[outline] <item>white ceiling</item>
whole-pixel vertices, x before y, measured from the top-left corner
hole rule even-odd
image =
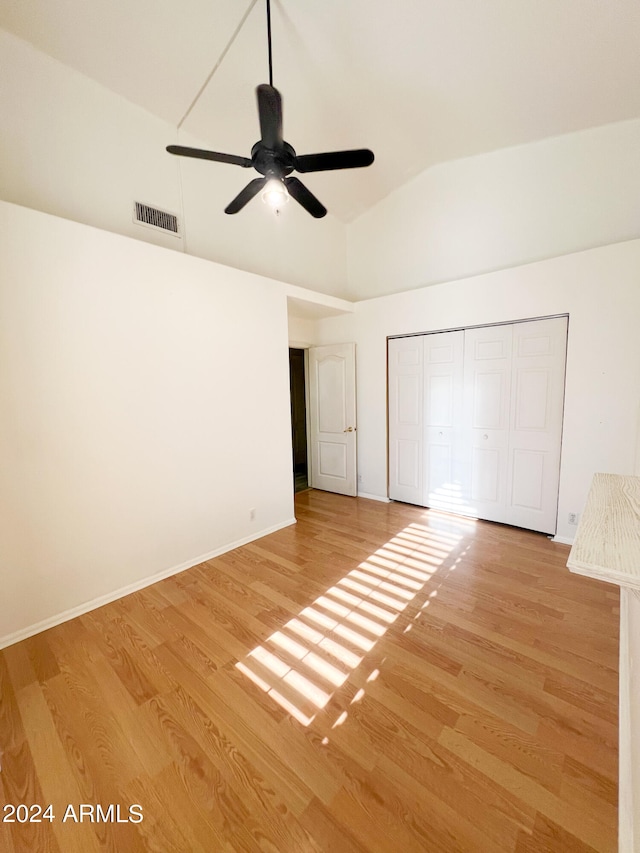
[[[640,0],[393,0],[272,0],[274,83],[284,97],[284,136],[300,154],[357,147],[371,147],[377,159],[368,169],[305,176],[305,181],[335,215],[348,222],[387,195],[394,187],[436,163],[640,116]],[[1,0],[0,26],[177,127],[212,68],[219,67],[182,128],[212,149],[247,156],[259,135],[255,99],[255,85],[268,81],[265,0],[161,0]],[[225,56],[225,49],[248,9],[247,18]],[[224,164],[202,163],[202,169],[234,169]],[[181,141],[178,131],[166,143]]]

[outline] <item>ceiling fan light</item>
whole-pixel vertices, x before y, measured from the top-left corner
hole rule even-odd
[[[271,207],[272,209],[277,210],[281,209],[289,200],[289,194],[285,185],[281,179],[271,178],[266,184],[261,196],[264,203]]]

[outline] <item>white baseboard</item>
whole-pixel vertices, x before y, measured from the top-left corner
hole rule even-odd
[[[574,542],[574,538],[560,537],[562,536],[557,536],[552,537],[550,541],[556,542],[567,545],[572,546]]]
[[[0,638],[0,649],[7,647],[50,628],[70,620],[153,584],[168,577],[172,576],[272,533],[296,523],[296,519],[292,518],[286,521],[260,531],[185,562],[179,565],[159,572],[84,603]]]
[[[389,503],[391,502],[389,498],[385,496],[381,496],[362,492],[358,492],[357,497],[366,499],[373,500],[380,502]]]

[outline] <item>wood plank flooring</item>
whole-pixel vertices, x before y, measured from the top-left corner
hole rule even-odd
[[[0,823],[0,849],[6,853],[89,853],[93,851],[179,853],[399,853],[590,853],[617,850],[617,720],[618,596],[616,587],[570,574],[565,566],[569,549],[538,534],[408,507],[308,491],[296,496],[297,524],[13,646],[0,653],[0,798],[3,804],[52,805],[53,821]]]

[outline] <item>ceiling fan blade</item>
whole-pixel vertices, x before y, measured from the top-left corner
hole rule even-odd
[[[357,149],[353,150],[330,152],[297,156],[295,169],[302,173],[364,167],[369,166],[374,160],[374,153],[368,149]]]
[[[327,210],[322,204],[306,187],[297,177],[286,177],[284,182],[290,195],[315,218],[322,218],[327,214]]]
[[[256,88],[262,145],[271,150],[282,147],[283,142],[282,127],[282,102],[280,94],[273,86],[262,84]]]
[[[249,158],[200,149],[174,145],[170,145],[166,147],[167,152],[176,155],[194,158],[209,160],[237,165],[247,168],[252,166],[252,162]]]
[[[225,213],[230,214],[234,214],[238,212],[266,185],[267,178],[256,178],[249,183],[230,203],[225,209]]]

